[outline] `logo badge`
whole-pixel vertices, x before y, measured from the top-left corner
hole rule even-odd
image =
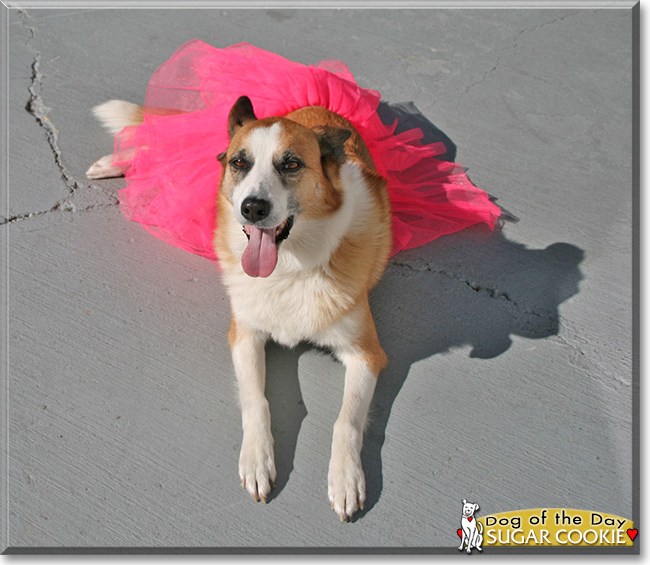
[[[470,502],[463,499],[462,513],[460,523],[461,527],[456,531],[461,539],[460,545],[458,548],[460,552],[465,548],[469,555],[472,549],[476,549],[480,552],[482,551],[483,535],[483,524],[474,519],[475,512],[479,510],[479,504]]]
[[[476,517],[480,504],[463,500],[461,519],[457,533],[461,541],[458,549],[471,554],[473,548],[482,553],[483,545],[490,547],[542,547],[546,546],[567,547],[573,546],[594,547],[633,547],[638,531],[633,521],[608,513],[565,508],[541,508],[510,511]]]

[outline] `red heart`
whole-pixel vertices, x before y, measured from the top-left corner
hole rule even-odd
[[[628,535],[632,541],[634,540],[638,533],[638,530],[636,529],[628,529],[627,532]]]
[[[469,516],[471,517],[468,517],[468,520],[471,522],[473,518],[473,517]]]
[[[462,538],[462,529],[458,529],[457,532],[458,536]]]

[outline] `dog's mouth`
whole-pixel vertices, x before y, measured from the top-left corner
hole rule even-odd
[[[271,232],[275,231],[275,241],[276,245],[284,240],[288,237],[292,227],[294,218],[293,216],[290,216],[281,224],[275,228],[264,229],[262,228],[257,228],[256,226],[250,225],[243,226],[243,230],[247,237],[250,242],[251,236],[251,231],[255,229]]]
[[[260,228],[254,225],[249,225],[243,226],[243,230],[248,239],[248,244],[242,256],[242,266],[247,275],[254,277],[268,277],[274,270],[277,264],[279,244],[289,236],[293,223],[293,216],[289,216],[282,224],[274,228]]]

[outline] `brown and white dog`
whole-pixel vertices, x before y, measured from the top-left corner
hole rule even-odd
[[[266,501],[276,477],[270,410],[265,395],[265,343],[270,339],[290,348],[305,340],[330,348],[346,367],[343,404],[334,428],[328,479],[328,494],[332,507],[343,521],[364,507],[365,480],[360,457],[364,427],[378,375],[387,365],[387,357],[379,343],[367,296],[384,271],[392,244],[390,207],[384,179],[377,173],[366,145],[352,125],[341,116],[321,107],[305,107],[282,117],[257,119],[249,98],[241,97],[231,109],[228,126],[230,141],[227,151],[218,157],[223,169],[218,197],[217,228],[214,244],[231,301],[232,313],[229,341],[240,394],[243,434],[239,471],[242,484],[256,500]],[[113,100],[99,107],[95,113],[111,131],[138,121],[138,107]],[[95,163],[87,173],[92,179],[115,175],[108,155]]]

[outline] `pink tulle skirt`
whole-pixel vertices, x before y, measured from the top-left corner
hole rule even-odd
[[[127,218],[138,222],[153,235],[173,245],[214,260],[213,236],[216,225],[216,203],[221,167],[216,157],[228,147],[227,120],[230,109],[240,96],[248,95],[258,118],[284,115],[303,106],[322,106],[342,115],[354,125],[365,141],[380,173],[387,179],[393,219],[394,252],[422,245],[439,237],[478,223],[484,223],[494,229],[501,210],[489,200],[488,195],[469,181],[461,165],[436,159],[446,151],[443,143],[421,144],[422,130],[414,129],[394,135],[396,125],[384,125],[377,112],[380,99],[379,92],[359,87],[344,63],[334,60],[323,61],[314,66],[306,66],[245,43],[218,50],[197,39],[185,44],[154,73],[149,83],[144,104],[144,124],[126,128],[116,137],[113,165],[124,169],[127,187],[120,191],[120,206]]]

